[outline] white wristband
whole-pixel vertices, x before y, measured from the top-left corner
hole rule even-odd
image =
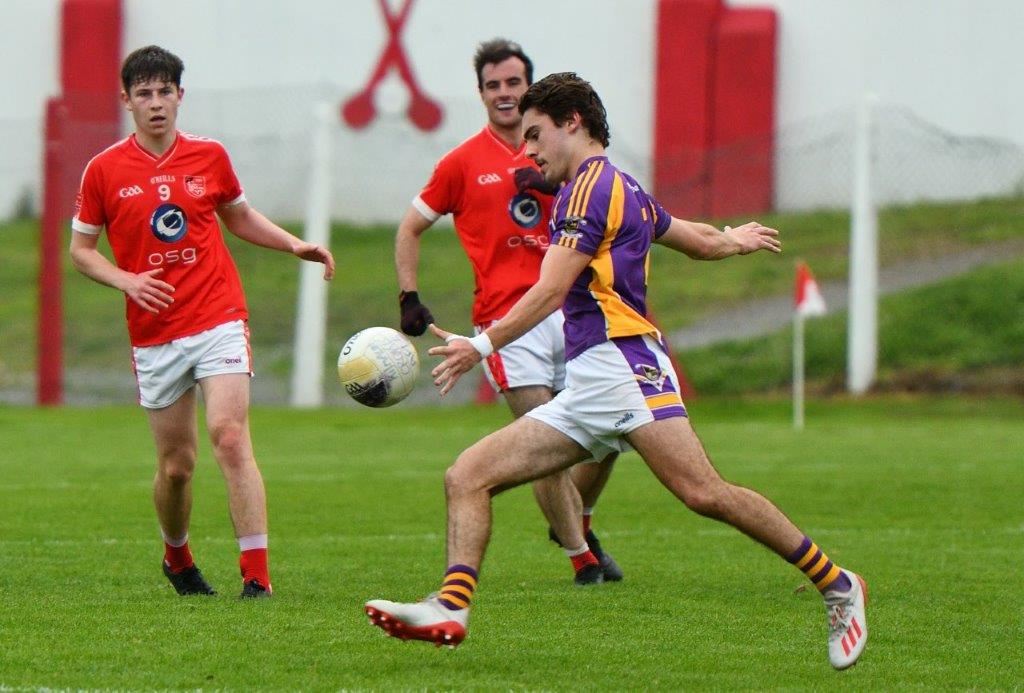
[[[493,344],[486,332],[483,332],[471,338],[454,334],[450,335],[445,339],[446,343],[461,339],[470,343],[482,358],[486,358],[494,352]]]
[[[469,339],[470,344],[475,348],[480,355],[482,359],[486,358],[494,352],[494,348],[490,338],[485,331]]]

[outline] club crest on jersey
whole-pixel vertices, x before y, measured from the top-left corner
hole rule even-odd
[[[178,241],[187,234],[187,218],[183,209],[173,204],[167,203],[159,206],[152,215],[150,222],[152,231],[155,237],[164,242],[171,243]]]
[[[586,225],[586,218],[579,216],[567,216],[562,226],[562,235],[574,238],[580,234],[580,227]]]
[[[527,192],[522,192],[513,197],[509,204],[509,213],[514,222],[521,227],[529,229],[535,227],[540,221],[542,214],[542,209],[539,201],[531,194]]]
[[[205,180],[205,176],[185,176],[183,181],[186,190],[191,197],[200,198],[206,194]]]
[[[657,367],[644,364],[640,364],[633,366],[639,373],[635,375],[637,382],[646,383],[654,387],[660,391],[663,389],[667,375],[663,370]]]

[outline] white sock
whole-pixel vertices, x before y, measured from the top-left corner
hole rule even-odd
[[[268,534],[259,534],[257,535],[250,535],[238,538],[238,542],[240,551],[245,551],[253,549],[264,549],[268,548]]]
[[[161,529],[163,540],[167,545],[173,548],[179,548],[183,546],[188,542],[189,536],[187,531],[183,537],[176,539],[171,538]]]
[[[585,541],[580,548],[574,549],[564,549],[567,556],[572,557],[584,554],[590,550],[588,545]]]

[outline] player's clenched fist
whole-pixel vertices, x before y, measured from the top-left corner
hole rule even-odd
[[[435,321],[428,308],[419,301],[418,292],[414,291],[407,292],[403,291],[399,295],[399,299],[401,315],[401,328],[404,333],[411,336],[421,336],[426,330],[428,325]]]

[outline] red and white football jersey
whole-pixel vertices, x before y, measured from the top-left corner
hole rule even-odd
[[[126,317],[132,346],[149,346],[191,335],[230,321],[249,317],[238,272],[225,244],[215,212],[219,205],[244,203],[245,197],[225,149],[219,142],[179,132],[173,145],[159,158],[141,147],[132,135],[95,156],[85,168],[71,228],[80,233],[97,234],[104,227],[118,267],[135,274],[162,267],[157,277],[175,287],[174,303],[154,315],[126,299]]]
[[[524,166],[536,166],[525,155],[525,144],[514,150],[486,126],[481,132],[462,143],[439,161],[430,180],[413,202],[417,210],[431,222],[451,212],[456,231],[474,270],[476,285],[472,319],[475,324],[483,324],[503,317],[515,303],[538,280],[542,258],[549,244],[549,220],[552,197],[535,191],[517,192],[513,171]]]

